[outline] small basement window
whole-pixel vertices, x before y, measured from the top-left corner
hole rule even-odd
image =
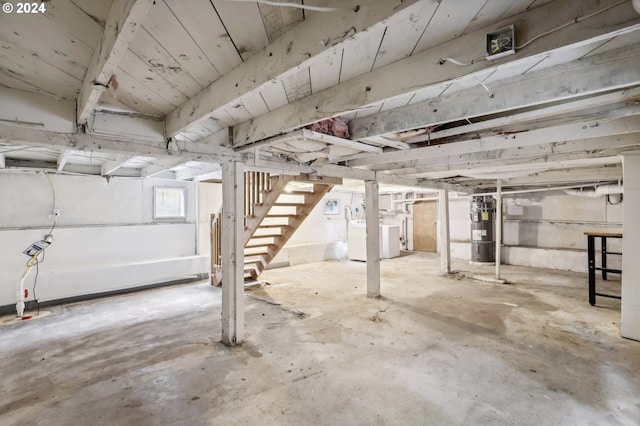
[[[186,218],[186,188],[160,187],[154,187],[154,219],[182,219]]]

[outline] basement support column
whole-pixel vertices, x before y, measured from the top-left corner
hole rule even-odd
[[[222,254],[222,342],[227,345],[234,345],[242,343],[244,336],[244,253],[242,239],[244,224],[244,181],[243,164],[236,161],[222,163],[222,200],[223,204],[221,254]]]
[[[640,340],[640,263],[638,259],[640,255],[640,222],[637,215],[640,210],[640,153],[636,152],[623,153],[623,180],[624,184],[623,205],[624,211],[622,261],[622,289],[621,312],[621,335],[626,338]]]
[[[451,274],[451,268],[450,236],[449,213],[449,199],[448,190],[441,190],[439,193],[439,198],[440,238],[440,242],[441,272],[444,274]]]
[[[377,181],[366,180],[365,185],[366,228],[366,240],[367,246],[366,250],[367,280],[367,297],[380,297],[380,241],[379,218],[379,200],[378,196],[379,186]]]
[[[495,245],[495,271],[496,279],[500,280],[501,249],[502,237],[502,184],[500,179],[497,180],[496,195],[496,211],[495,234],[496,238]]]

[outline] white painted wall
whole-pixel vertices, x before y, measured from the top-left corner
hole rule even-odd
[[[345,258],[347,254],[347,221],[345,213],[345,207],[349,208],[351,204],[352,194],[343,192],[332,192],[325,195],[281,251],[273,260],[272,265],[279,265],[286,264],[293,265],[335,259]],[[331,199],[338,199],[340,214],[334,215],[324,215],[324,203]]]
[[[354,200],[352,193],[335,191],[328,193],[294,234],[276,257],[271,262],[270,267],[315,262],[324,260],[345,258],[347,253],[347,222],[344,208],[350,208]],[[219,210],[222,200],[221,183],[198,183],[199,236],[198,253],[206,255],[210,254],[210,214]],[[324,206],[326,200],[335,199],[339,200],[340,211],[339,215],[324,215]]]
[[[207,272],[207,258],[196,256],[196,184],[152,179],[128,178],[112,178],[108,186],[101,177],[59,175],[49,174],[56,196],[56,204],[61,213],[53,234],[54,242],[46,251],[45,261],[40,265],[37,292],[40,301],[118,290],[170,280]],[[15,285],[23,271],[28,257],[21,252],[32,243],[39,240],[49,231],[52,223],[49,218],[54,206],[53,191],[45,174],[6,172],[0,175],[0,195],[2,202],[0,213],[0,257],[2,264],[0,271],[0,306],[15,304]],[[187,188],[187,218],[181,221],[157,221],[153,219],[153,186],[177,186]],[[33,270],[26,284],[27,289],[32,287],[35,275]]]
[[[504,216],[502,262],[509,264],[557,269],[583,272],[587,271],[586,249],[587,241],[584,232],[595,228],[618,227],[622,224],[624,203],[617,205],[608,205],[606,197],[592,198],[571,196],[559,191],[504,196]],[[469,198],[451,199],[450,210],[451,222],[452,257],[470,260],[469,215]],[[609,251],[621,251],[621,242],[618,240],[608,240]],[[609,265],[615,268],[620,266],[620,257],[609,256]],[[614,274],[611,279],[617,279]]]

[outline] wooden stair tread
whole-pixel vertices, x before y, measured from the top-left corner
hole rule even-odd
[[[245,248],[250,248],[265,247],[274,246],[274,244],[270,242],[271,243],[247,243],[249,244],[245,245]],[[258,238],[260,237],[255,237]],[[267,238],[266,236],[265,238]]]
[[[312,195],[315,193],[312,191],[294,190],[292,191],[286,191],[282,194],[285,195]]]
[[[266,250],[254,251],[250,253],[245,253],[244,256],[247,257],[258,256],[266,254],[269,254],[269,250],[268,249],[264,249]]]
[[[262,272],[273,259],[318,204],[333,185],[313,182],[313,190],[296,189],[289,191],[285,191],[285,187],[292,179],[288,176],[269,176],[271,189],[257,188],[252,189],[250,202],[253,208],[249,209],[252,213],[246,216],[244,235],[245,244],[243,253],[244,283],[255,282]],[[290,208],[283,213],[277,210],[271,210],[275,207]],[[285,222],[280,224],[271,222],[265,219],[281,219],[272,222]],[[278,197],[282,197],[282,201],[278,203]],[[256,181],[263,182],[263,177]],[[286,199],[290,194],[293,198]]]

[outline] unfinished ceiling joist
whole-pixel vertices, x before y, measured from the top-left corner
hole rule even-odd
[[[116,68],[126,53],[131,42],[153,3],[153,0],[113,0],[109,10],[103,32],[99,42],[95,49],[81,87],[77,102],[77,124],[85,124],[90,115],[96,106],[102,94],[112,82]]]
[[[540,120],[543,120],[587,109],[605,106],[604,113],[606,115],[610,105],[631,100],[638,100],[640,97],[640,87],[632,87],[634,88],[620,90],[615,92],[592,96],[576,100],[519,113],[510,114],[503,117],[492,119],[479,121],[464,125],[449,128],[441,130],[431,131],[430,138],[423,136],[418,136],[408,139],[409,143],[414,143],[466,134],[483,131],[494,128],[502,128],[521,123],[528,123]],[[370,137],[365,140],[371,140],[378,137]]]
[[[276,170],[286,174],[307,174],[313,176],[317,176],[319,181],[324,177],[331,177],[351,179],[367,181],[368,180],[375,180],[386,183],[401,186],[431,189],[446,189],[461,192],[469,192],[469,188],[463,185],[450,184],[445,182],[440,182],[433,180],[411,178],[411,177],[398,176],[388,173],[383,173],[360,169],[351,168],[338,165],[328,164],[317,166],[312,166],[288,162],[283,162],[271,160],[258,160],[252,159],[247,164],[248,169],[260,168],[265,171],[272,170]]]
[[[63,150],[59,156],[57,162],[57,169],[59,172],[63,170],[71,153],[71,150]]]
[[[141,174],[142,177],[152,177],[171,170],[172,169],[180,166],[184,166],[188,161],[182,159],[177,160],[169,160],[159,161],[143,168]]]
[[[211,84],[168,115],[166,119],[167,136],[172,136],[182,131],[191,125],[207,118],[216,110],[234,102],[243,95],[265,84],[289,71],[298,69],[315,56],[330,49],[334,49],[336,45],[379,22],[418,2],[417,0],[371,0],[359,6],[357,1],[350,0],[341,4],[341,8],[331,13],[319,13],[312,16],[302,25],[296,26],[239,65],[233,70]]]
[[[187,180],[200,181],[210,179],[221,179],[221,167],[216,164],[204,164],[197,167],[192,167],[176,170],[175,174],[177,180]]]
[[[369,168],[371,170],[388,170],[402,167],[403,164],[412,164],[419,159],[442,157],[476,152],[480,156],[486,151],[534,146],[540,145],[551,142],[561,142],[575,140],[636,133],[640,132],[640,121],[637,116],[640,112],[639,107],[635,115],[602,121],[596,120],[549,127],[513,134],[491,136],[450,143],[435,145],[404,151],[391,152],[350,161],[349,166]]]
[[[453,121],[568,100],[618,89],[626,89],[640,84],[640,45],[616,50],[502,80],[495,84],[490,98],[482,87],[476,87],[412,105],[399,108],[360,119],[353,120],[350,125],[353,139],[360,139],[381,134],[399,132],[428,125],[432,126]],[[609,102],[617,96],[626,97],[625,92],[617,95],[612,94],[578,100],[574,106],[583,109]],[[558,105],[549,110],[537,113],[542,119],[542,113],[562,113],[563,105]],[[413,138],[408,142],[418,142],[424,138]],[[530,112],[529,115],[535,116],[536,112]],[[637,88],[632,92],[637,96]]]
[[[456,154],[443,157],[429,157],[407,162],[391,163],[386,165],[385,169],[392,170],[395,175],[412,175],[426,173],[433,173],[435,179],[439,176],[449,176],[453,173],[470,170],[493,169],[515,166],[524,167],[531,165],[542,165],[558,161],[564,161],[611,156],[617,156],[623,150],[640,149],[640,140],[636,134],[626,134],[613,137],[590,138],[583,140],[555,142],[529,146],[507,148],[477,152]]]
[[[338,137],[317,132],[307,129],[300,129],[300,130],[277,136],[250,145],[238,147],[237,152],[250,152],[256,149],[267,148],[281,143],[304,140],[308,140],[346,147],[365,152],[372,153],[383,153],[383,148]]]
[[[325,119],[338,115],[342,112],[356,110],[363,105],[368,105],[431,86],[436,86],[453,79],[488,71],[500,64],[525,62],[538,57],[542,60],[549,52],[608,39],[640,28],[640,19],[633,10],[630,3],[623,3],[602,13],[568,26],[539,39],[513,55],[490,62],[478,61],[466,66],[459,66],[447,63],[442,64],[434,58],[453,57],[463,59],[484,56],[486,32],[518,21],[522,33],[534,35],[543,33],[575,20],[575,2],[571,0],[558,0],[535,8],[491,26],[463,36],[354,78],[238,125],[234,130],[234,140],[238,143],[250,143]],[[615,4],[612,0],[603,1],[590,0],[581,2],[581,10],[585,15],[596,12],[605,6]],[[356,139],[370,135],[388,133],[387,131],[351,134]]]
[[[182,159],[186,161],[195,161],[215,163],[232,160],[242,161],[242,155],[226,147],[201,143],[181,142],[179,150],[172,150],[168,149],[165,142],[160,142],[112,139],[84,134],[60,133],[0,124],[0,141],[15,145],[36,146],[53,146],[87,152],[102,152],[135,156],[146,156],[158,158],[165,158]]]
[[[103,176],[110,175],[117,170],[121,168],[129,161],[136,157],[131,155],[115,154],[113,160],[108,160],[103,163],[101,167],[101,175]]]

